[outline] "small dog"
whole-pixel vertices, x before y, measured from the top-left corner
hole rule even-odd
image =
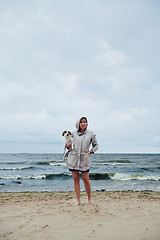
[[[63,161],[66,160],[67,160],[68,155],[69,151],[72,149],[73,145],[73,138],[71,136],[71,132],[66,130],[62,133],[62,137],[63,135],[65,138],[65,143],[63,155]],[[66,153],[67,145],[69,142],[70,141],[72,145],[71,149],[70,148]]]

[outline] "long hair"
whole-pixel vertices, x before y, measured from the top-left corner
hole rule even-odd
[[[79,132],[81,132],[80,124],[83,119],[85,119],[87,124],[88,124],[88,121],[86,117],[81,117],[79,123],[78,133]],[[87,127],[86,126],[86,128],[87,128]]]

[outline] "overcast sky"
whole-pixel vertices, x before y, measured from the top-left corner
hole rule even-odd
[[[75,131],[75,122],[82,116],[87,116],[89,123],[89,129],[95,131],[99,145],[99,153],[160,153],[160,13],[160,1],[155,0],[42,0],[0,0],[0,153],[28,152],[43,153],[59,153],[63,152],[64,139],[61,135],[64,129]]]

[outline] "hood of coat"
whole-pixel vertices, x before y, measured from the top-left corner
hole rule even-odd
[[[87,119],[86,117],[82,117],[76,122],[75,126],[77,130],[79,130],[80,124],[80,122],[82,118],[86,118]],[[87,122],[88,123],[88,119]],[[88,128],[88,124],[87,125]],[[87,129],[87,128],[86,127],[86,129]]]

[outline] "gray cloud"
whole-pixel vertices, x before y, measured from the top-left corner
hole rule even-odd
[[[160,89],[159,74],[159,42],[160,38],[159,23],[159,3],[155,1],[135,1],[131,3],[124,1],[77,1],[49,1],[18,1],[14,4],[10,1],[0,2],[0,28],[1,32],[0,47],[0,129],[0,152],[61,152],[63,148],[63,139],[60,133],[65,129],[74,130],[75,121],[82,115],[86,115],[89,120],[89,127],[96,132],[99,143],[99,152],[160,152],[160,138],[159,123],[160,113],[159,108],[160,102],[159,93]]]

